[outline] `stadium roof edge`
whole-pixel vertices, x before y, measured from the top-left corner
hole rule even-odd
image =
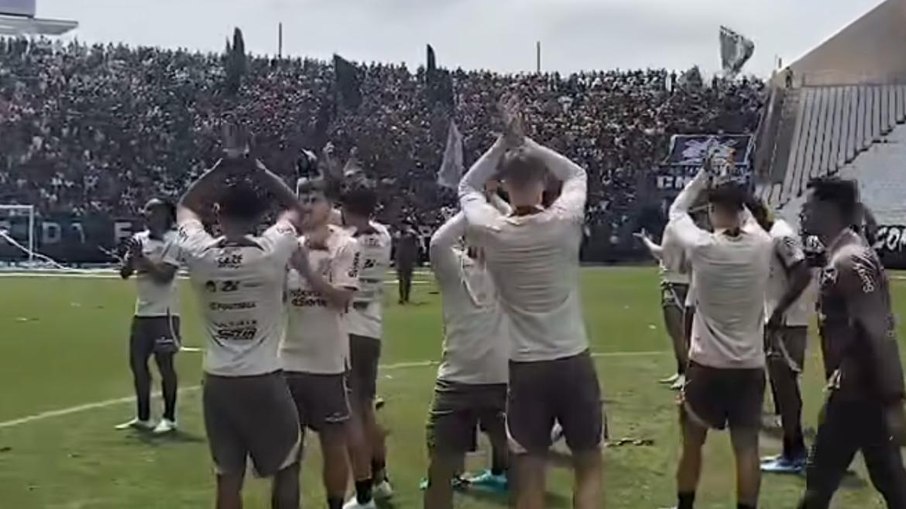
[[[14,36],[33,35],[56,36],[62,36],[78,27],[78,22],[70,20],[49,19],[45,19],[22,16],[6,15],[0,14],[0,35]]]

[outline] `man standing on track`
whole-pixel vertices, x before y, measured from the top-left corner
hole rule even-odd
[[[178,290],[175,278],[179,265],[178,256],[177,235],[174,229],[175,217],[175,207],[170,203],[157,199],[151,199],[144,209],[148,229],[133,236],[129,243],[127,254],[120,272],[122,278],[127,279],[136,273],[137,298],[135,312],[132,323],[129,354],[137,403],[137,413],[134,419],[116,427],[121,430],[126,429],[152,430],[156,434],[166,434],[176,430],[176,407],[178,387],[178,379],[173,360],[180,347],[180,330]],[[156,426],[152,423],[150,404],[152,379],[148,363],[153,353],[160,374],[164,404],[163,416]]]
[[[654,243],[643,230],[636,235],[646,247],[651,255],[658,261],[661,269],[661,299],[665,325],[672,344],[676,362],[676,374],[660,382],[670,385],[673,390],[681,390],[685,382],[685,371],[688,360],[688,345],[684,332],[684,324],[685,304],[689,288],[690,277],[686,265],[685,255],[681,246],[676,245],[675,236],[669,227],[669,222],[664,231],[661,245]]]
[[[576,484],[573,503],[577,509],[599,509],[603,503],[603,462],[601,450],[604,422],[600,388],[585,329],[579,285],[579,250],[583,232],[587,185],[586,171],[561,155],[524,137],[516,103],[512,98],[502,105],[506,132],[463,177],[459,189],[460,202],[469,227],[468,237],[485,250],[487,265],[498,292],[500,303],[509,322],[512,342],[507,417],[511,451],[515,454],[516,508],[525,509],[543,508],[545,499],[546,461],[555,420],[560,422],[573,455]],[[485,185],[498,171],[514,211],[506,216],[489,203],[484,191]],[[541,206],[548,171],[563,182],[561,195],[546,209]]]
[[[258,475],[273,478],[272,507],[276,509],[297,509],[299,505],[299,482],[297,469],[293,467],[298,460],[301,438],[297,411],[282,373],[278,350],[285,331],[284,316],[284,292],[287,265],[299,246],[294,224],[298,222],[295,195],[278,177],[265,169],[261,164],[240,156],[221,161],[197,180],[185,194],[178,209],[180,248],[201,308],[208,338],[204,362],[203,405],[206,432],[217,475],[217,509],[238,509],[242,507],[242,490],[247,458],[251,458]],[[259,237],[254,233],[267,210],[267,203],[251,184],[240,181],[226,184],[226,177],[237,179],[253,178],[274,196],[284,210],[277,222]],[[210,201],[216,201],[215,210],[222,235],[216,238],[206,232],[201,222],[202,212]]]
[[[360,288],[353,298],[352,307],[347,316],[351,365],[349,377],[353,423],[349,447],[356,494],[344,507],[350,509],[375,507],[373,497],[386,498],[392,497],[392,489],[386,474],[385,434],[377,422],[374,405],[383,331],[383,283],[390,266],[392,238],[385,226],[371,219],[378,204],[374,187],[362,179],[348,184],[342,198],[342,218],[347,230],[358,241],[361,261]]]
[[[812,281],[812,275],[805,259],[805,254],[800,237],[785,220],[772,218],[770,212],[760,200],[751,200],[749,208],[758,223],[771,237],[773,244],[770,277],[765,300],[765,312],[768,319],[766,326],[766,353],[769,378],[783,429],[783,450],[780,456],[766,459],[762,464],[762,471],[773,473],[800,473],[805,469],[807,454],[801,422],[802,400],[799,384],[799,379],[804,367],[809,322],[814,310],[814,302],[808,289]]]
[[[409,304],[412,285],[412,279],[415,266],[418,264],[419,248],[419,238],[417,233],[410,222],[406,221],[396,236],[396,245],[394,258],[398,280],[399,292],[399,304],[404,305]]]
[[[451,483],[475,442],[475,431],[480,424],[491,439],[493,462],[490,470],[466,482],[498,490],[507,490],[507,443],[505,416],[510,344],[505,319],[497,299],[496,291],[487,271],[483,252],[476,248],[461,249],[457,246],[466,234],[466,219],[461,211],[440,227],[432,237],[429,250],[431,265],[442,296],[445,335],[442,362],[439,368],[434,397],[428,420],[427,438],[430,461],[424,507],[428,509],[453,509],[453,487]]]
[[[695,309],[692,326],[690,350],[680,418],[683,435],[683,448],[677,471],[678,509],[692,509],[701,470],[702,452],[709,428],[721,430],[729,426],[736,462],[738,509],[754,509],[757,505],[760,487],[759,436],[765,383],[764,328],[764,297],[769,278],[772,249],[771,238],[757,224],[745,208],[746,192],[730,182],[708,190],[710,175],[703,168],[676,199],[670,209],[670,219],[679,243],[684,247],[692,267]],[[689,214],[690,208],[707,189],[713,233],[700,229]]]
[[[806,491],[799,505],[799,509],[826,509],[857,450],[862,452],[872,483],[884,498],[889,509],[906,508],[906,478],[900,448],[906,434],[906,419],[904,415],[904,383],[887,275],[877,255],[861,236],[849,227],[857,223],[858,195],[856,181],[827,178],[809,183],[810,194],[803,208],[804,227],[807,233],[817,235],[826,249],[826,262],[820,272],[819,327],[824,347],[829,392],[822,412],[806,475]]]
[[[349,343],[345,320],[347,310],[359,285],[359,247],[355,240],[339,227],[329,223],[332,206],[324,179],[300,181],[298,189],[301,214],[301,249],[293,258],[287,281],[289,318],[287,333],[280,350],[283,369],[299,414],[300,424],[318,433],[323,464],[323,476],[328,509],[342,509],[349,478],[346,435],[350,415],[346,379],[349,363]]]

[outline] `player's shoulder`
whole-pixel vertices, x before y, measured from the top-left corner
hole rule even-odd
[[[358,249],[359,244],[353,236],[351,231],[335,225],[330,225],[329,227],[331,231],[330,241],[337,250],[346,249]]]
[[[370,225],[377,233],[382,239],[390,240],[392,238],[389,227],[383,224],[376,221],[370,221]]]

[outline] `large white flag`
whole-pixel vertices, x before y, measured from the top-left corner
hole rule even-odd
[[[439,185],[453,189],[457,189],[464,171],[463,152],[463,137],[454,121],[451,120],[448,132],[448,136],[442,164],[438,172],[437,179]]]
[[[720,41],[721,61],[724,73],[729,76],[738,74],[747,61],[751,58],[754,53],[755,46],[753,41],[725,26],[720,26]]]

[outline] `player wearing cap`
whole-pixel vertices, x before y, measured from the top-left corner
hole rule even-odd
[[[120,429],[152,430],[157,434],[165,434],[176,430],[176,407],[178,387],[178,379],[174,364],[174,356],[179,350],[180,327],[178,289],[175,279],[179,264],[178,257],[177,235],[175,229],[175,206],[160,199],[151,199],[144,208],[147,229],[134,235],[128,243],[128,250],[119,273],[124,280],[136,275],[137,299],[131,328],[129,354],[137,405],[137,413],[134,419],[116,427]],[[162,418],[156,426],[151,419],[150,401],[152,380],[148,362],[153,354],[160,374],[164,406]]]
[[[670,219],[679,243],[686,250],[692,269],[695,309],[680,420],[683,436],[683,448],[677,471],[678,509],[693,508],[702,462],[702,450],[709,429],[722,429],[729,427],[736,460],[737,484],[737,508],[752,509],[757,506],[760,484],[758,445],[765,380],[764,336],[764,297],[769,277],[772,248],[771,239],[754,220],[744,206],[747,195],[740,186],[728,182],[708,190],[711,175],[703,168],[676,198],[670,209]],[[688,212],[700,195],[707,191],[712,232],[699,228]]]
[[[344,506],[349,509],[374,507],[373,497],[387,498],[392,495],[392,489],[385,471],[386,464],[385,433],[378,424],[374,406],[383,329],[383,283],[390,266],[392,238],[387,228],[372,219],[377,205],[377,196],[373,186],[361,179],[347,185],[342,197],[342,219],[346,229],[359,244],[361,267],[359,278],[359,290],[354,296],[347,318],[350,346],[350,365],[349,382],[351,394],[352,419],[349,449],[357,494]]]
[[[201,311],[207,338],[204,362],[203,405],[206,432],[217,475],[217,509],[242,508],[242,490],[247,458],[251,459],[257,473],[264,477],[273,477],[272,507],[280,509],[299,508],[299,479],[294,464],[298,461],[301,438],[297,411],[282,373],[278,350],[285,331],[284,292],[287,265],[299,246],[294,224],[298,222],[295,195],[281,180],[258,163],[241,156],[220,161],[191,186],[178,207],[180,246]],[[263,187],[273,195],[284,211],[276,223],[259,236],[254,233],[268,207],[256,187]],[[201,222],[202,212],[209,201],[216,201],[215,210],[222,236],[216,237],[206,232]],[[254,179],[255,187],[251,184],[238,179]],[[230,176],[235,182],[225,183]]]
[[[331,208],[330,193],[323,178],[303,181],[299,187],[299,199],[302,216],[300,244],[302,248],[294,257],[287,278],[288,306],[289,312],[287,333],[281,346],[280,354],[285,375],[299,414],[300,424],[318,433],[323,464],[323,476],[328,509],[342,509],[349,478],[346,444],[346,427],[350,417],[346,380],[349,352],[349,343],[345,320],[347,309],[359,284],[359,248],[355,240],[339,227],[329,223]]]
[[[560,422],[574,459],[576,482],[573,502],[578,509],[599,509],[603,503],[603,464],[601,449],[604,421],[600,390],[596,370],[590,354],[579,287],[579,248],[582,239],[588,177],[582,168],[561,155],[524,137],[515,99],[501,105],[507,130],[464,176],[459,187],[460,204],[469,226],[468,238],[484,249],[489,271],[499,295],[499,302],[509,322],[511,343],[507,424],[514,461],[517,509],[544,507],[547,456],[555,420]],[[514,212],[507,216],[488,203],[483,186],[499,172]],[[548,171],[563,182],[561,194],[547,209],[541,206]]]
[[[450,481],[457,475],[466,453],[473,449],[476,428],[481,424],[491,440],[494,462],[490,471],[467,481],[498,489],[507,489],[505,416],[510,344],[505,319],[497,299],[496,290],[485,266],[485,256],[480,248],[463,249],[457,246],[467,233],[465,215],[459,212],[438,229],[431,239],[429,251],[431,265],[442,296],[444,324],[443,360],[438,371],[434,397],[428,419],[427,438],[430,461],[424,507],[434,509],[453,508],[453,493]]]

